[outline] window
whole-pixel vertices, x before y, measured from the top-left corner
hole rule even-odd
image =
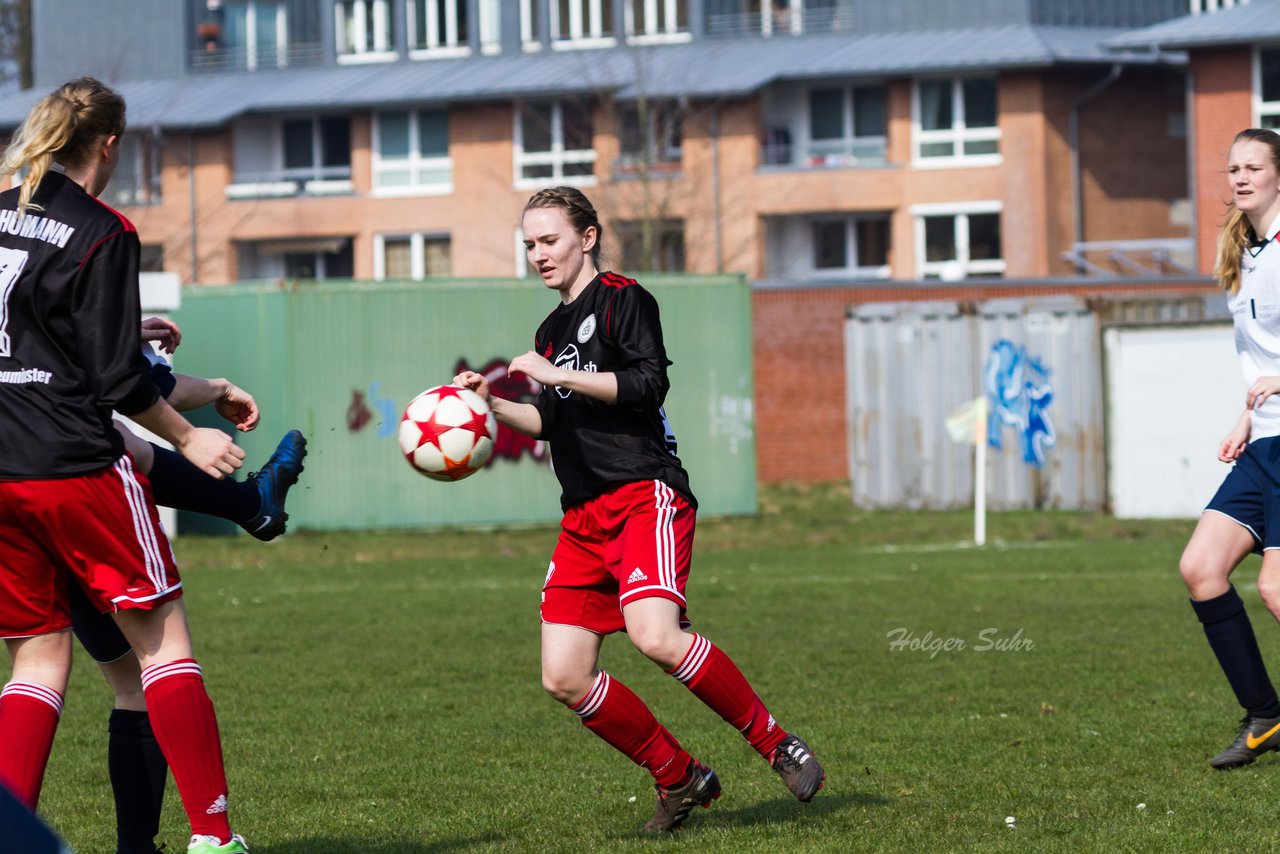
[[[887,217],[846,217],[814,219],[811,224],[812,270],[819,274],[840,274],[863,278],[888,278],[889,221]]]
[[[349,179],[351,173],[349,120],[347,116],[325,116],[316,118],[285,119],[281,125],[283,165],[283,178],[305,180]]]
[[[342,249],[332,252],[289,252],[283,254],[284,278],[288,280],[305,280],[348,279],[354,276],[352,242],[347,240]]]
[[[497,53],[501,51],[501,0],[479,0],[478,12],[479,22],[479,34],[481,50],[486,53]]]
[[[646,109],[642,115],[638,104],[627,104],[620,107],[619,124],[619,141],[620,149],[619,172],[638,172],[647,167],[651,169],[668,170],[679,167],[682,159],[682,141],[681,112],[678,104],[671,102],[646,102]]]
[[[637,42],[682,40],[688,38],[689,32],[688,10],[689,0],[627,0],[625,8],[625,30],[630,39]]]
[[[394,57],[394,43],[391,12],[388,0],[338,0],[335,6],[337,47],[339,61],[383,60]]]
[[[1256,51],[1255,74],[1255,111],[1257,115],[1257,126],[1264,128],[1280,128],[1280,48],[1261,48]]]
[[[921,205],[913,208],[916,224],[916,266],[921,277],[949,280],[971,277],[1002,276],[1005,270],[1001,246],[1000,202],[969,203],[961,207],[940,205]]]
[[[468,39],[467,0],[408,0],[408,27],[411,35],[410,50],[436,53],[447,52],[455,55],[468,49]]]
[[[849,28],[852,24],[852,4],[843,0],[740,0],[736,2],[711,3],[707,4],[713,11],[707,15],[707,33],[711,36],[735,37],[749,35],[762,35],[766,37],[830,31]]]
[[[552,0],[550,5],[552,41],[558,46],[575,46],[585,42],[597,45],[612,42],[614,31],[612,0]]]
[[[242,280],[289,280],[348,279],[354,276],[352,238],[348,236],[334,237],[297,237],[266,241],[240,242],[236,243],[238,276]]]
[[[810,88],[783,86],[767,88],[762,98],[763,133],[761,163],[767,166],[834,168],[883,165],[886,161],[887,139],[886,94],[883,84],[863,84],[854,86],[827,86]]]
[[[614,225],[621,252],[621,270],[634,273],[655,272],[684,272],[685,265],[684,224],[682,220],[651,220],[647,221],[618,221]],[[646,240],[646,227],[649,231]]]
[[[916,122],[915,157],[918,162],[944,159],[969,161],[982,164],[999,163],[1000,130],[997,125],[997,86],[995,77],[975,77],[958,79],[929,79],[917,81],[914,93],[914,107]]]
[[[541,3],[537,0],[521,0],[521,37],[523,46],[527,50],[537,50],[541,48],[543,25],[541,18]]]
[[[140,253],[139,272],[164,272],[164,248],[162,244],[142,244]]]
[[[1215,12],[1224,8],[1229,8],[1236,5],[1246,5],[1249,0],[1189,0],[1190,14],[1196,15]]]
[[[449,235],[411,234],[411,235],[375,236],[374,277],[378,280],[392,279],[413,280],[436,277],[447,277],[451,275],[451,241]]]
[[[374,126],[373,189],[380,195],[385,195],[452,192],[452,163],[449,153],[449,116],[445,109],[421,109],[423,110],[382,112],[376,115]]]
[[[104,201],[115,207],[123,207],[158,204],[162,202],[159,157],[159,145],[157,139],[148,133],[126,133],[120,141],[119,161],[108,185],[103,194]]]
[[[323,59],[320,12],[316,6],[293,0],[186,0],[191,6],[191,18],[194,22],[191,46],[191,68],[198,71],[253,70],[319,64]]]
[[[588,105],[567,101],[518,103],[515,113],[516,160],[515,169],[518,184],[541,185],[550,180],[581,184],[593,182],[596,155],[594,150],[591,109]]]
[[[300,194],[342,194],[351,192],[350,137],[348,116],[301,116],[283,119],[265,116],[243,116],[233,121],[234,179],[224,190],[228,199],[238,199],[294,196]]]

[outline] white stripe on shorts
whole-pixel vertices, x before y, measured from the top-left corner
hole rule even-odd
[[[659,584],[670,591],[676,591],[676,575],[675,542],[673,523],[676,513],[674,502],[675,491],[660,481],[654,481],[657,517],[655,536],[655,548]]]
[[[147,575],[158,592],[167,591],[169,586],[165,570],[165,565],[154,526],[152,522],[145,491],[134,474],[131,460],[127,455],[123,455],[115,462],[115,469],[120,476],[124,487],[124,492],[130,508],[136,537],[144,556]]]

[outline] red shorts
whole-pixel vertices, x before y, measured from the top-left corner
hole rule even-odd
[[[129,608],[150,609],[181,595],[181,583],[168,539],[162,530],[147,478],[133,469],[132,457],[124,455],[111,467],[90,474],[64,479],[0,482],[0,637],[26,637],[58,631],[71,626],[66,585],[78,580],[94,607],[103,612]]]
[[[686,601],[684,593],[690,567],[696,512],[690,504],[667,485],[658,481],[643,481],[623,485],[566,511],[542,594],[541,616],[542,622],[578,626],[604,635],[625,629],[621,608],[629,602],[652,597],[665,598],[680,605],[683,625]]]

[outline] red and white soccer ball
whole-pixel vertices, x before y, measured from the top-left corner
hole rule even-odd
[[[428,389],[411,400],[407,406],[399,427],[399,445],[407,460],[420,473],[435,480],[454,481],[467,477],[485,465],[492,455],[497,434],[497,425],[494,415],[485,400],[471,390],[446,385]]]

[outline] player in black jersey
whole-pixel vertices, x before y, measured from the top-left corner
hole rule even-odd
[[[574,711],[591,731],[653,774],[658,795],[655,815],[643,826],[646,833],[678,830],[695,806],[708,806],[721,793],[717,774],[688,754],[634,693],[597,667],[602,640],[609,633],[625,630],[637,649],[681,682],[737,730],[770,763],[799,801],[810,801],[826,776],[804,741],[780,727],[730,658],[704,637],[687,631],[685,589],[690,563],[697,505],[662,406],[670,384],[658,306],[652,295],[631,279],[598,269],[603,228],[590,201],[577,189],[561,187],[539,191],[526,205],[521,224],[529,262],[561,301],[536,331],[534,349],[514,359],[508,370],[525,374],[543,385],[534,405],[492,397],[484,375],[464,370],[453,381],[489,399],[499,422],[549,443],[565,514],[542,594],[542,680],[547,692]]]
[[[97,200],[119,161],[125,114],[123,98],[98,81],[84,77],[61,87],[35,105],[5,151],[2,174],[26,171],[20,188],[0,193],[0,436],[0,616],[0,632],[13,659],[12,678],[0,693],[0,780],[33,809],[36,805],[70,670],[70,622],[67,583],[78,583],[98,610],[112,613],[138,657],[147,708],[159,742],[170,765],[194,833],[188,852],[242,854],[248,849],[229,828],[227,788],[216,718],[193,653],[181,598],[181,582],[145,478],[138,476],[111,421],[114,409],[172,443],[202,471],[221,477],[239,468],[244,455],[221,430],[194,428],[158,394],[141,353],[138,325],[138,238],[130,221]]]

